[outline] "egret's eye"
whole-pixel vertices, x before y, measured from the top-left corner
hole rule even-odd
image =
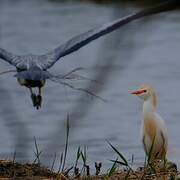
[[[148,90],[144,90],[145,94],[147,91]]]

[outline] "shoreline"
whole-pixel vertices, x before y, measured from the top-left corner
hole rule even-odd
[[[76,174],[75,173],[75,167],[73,167],[69,169],[65,168],[66,169],[62,172],[57,172],[42,165],[38,163],[26,163],[24,164],[13,161],[7,160],[0,160],[0,180],[7,180],[11,179],[24,180],[38,180],[42,179],[51,180],[72,180],[76,179],[80,180],[87,179],[97,180],[106,179],[114,180],[119,179],[117,180],[131,179],[139,179],[148,180],[152,179],[165,180],[178,180],[180,177],[180,172],[177,171],[177,168],[175,164],[171,162],[167,162],[167,164],[161,167],[163,161],[159,162],[159,161],[153,164],[153,169],[149,164],[145,167],[140,167],[136,170],[125,168],[122,166],[115,169],[111,168],[106,174],[101,174],[100,170],[98,175],[86,175],[88,169],[84,169],[84,172],[80,171],[77,171],[82,173]]]

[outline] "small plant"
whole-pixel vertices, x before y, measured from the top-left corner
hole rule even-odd
[[[108,174],[108,176],[112,176],[115,171],[116,171],[117,167],[116,165],[118,164],[126,167],[127,169],[127,176],[126,174],[127,178],[129,175],[129,171],[132,170],[132,169],[128,163],[127,159],[116,149],[118,148],[115,148],[108,140],[107,142],[110,146],[115,152],[118,156],[116,160],[110,160],[114,163],[113,164]],[[120,160],[117,159],[121,158],[120,159]]]
[[[109,171],[108,170],[107,176],[110,177],[114,174],[117,168],[117,163],[118,157],[114,162],[112,166]]]
[[[117,148],[115,148],[108,140],[107,142],[110,146],[116,153],[118,156],[116,160],[110,160],[114,163],[113,165],[111,169],[112,169],[110,175],[112,175],[112,172],[116,170],[115,168],[117,163],[118,164],[126,167],[126,171],[127,171],[125,178],[126,180],[129,176],[130,172],[132,172],[137,179],[139,177],[134,172],[132,168],[129,164],[127,159],[123,156],[123,154],[118,151]],[[117,159],[120,158],[120,160]]]
[[[70,127],[69,120],[69,115],[67,115],[66,131],[66,139],[65,144],[64,155],[62,167],[62,172],[64,170],[66,161],[68,147],[69,139],[69,131]]]
[[[57,157],[57,154],[55,152],[54,156],[51,168],[51,171],[53,171],[55,162]]]
[[[77,167],[79,159],[80,159],[81,155],[81,149],[79,145],[76,155],[76,158],[74,168],[74,174],[76,177],[80,176],[79,168]]]
[[[67,115],[66,130],[66,136],[65,145],[64,152],[61,153],[60,159],[60,163],[58,173],[61,172],[63,172],[65,167],[67,154],[69,139],[69,132],[70,128],[69,119],[69,115]]]
[[[101,162],[99,163],[95,162],[95,164],[96,174],[95,172],[96,176],[100,174],[99,173],[101,172],[102,163]]]
[[[37,162],[40,166],[40,156],[42,153],[42,151],[40,151],[38,146],[36,138],[34,136],[35,149],[34,153],[35,155],[35,159],[33,163],[35,164]]]
[[[84,175],[86,171],[86,175],[89,176],[90,174],[90,169],[88,164],[87,166],[87,148],[88,147],[84,146],[84,150],[82,152],[81,150],[81,155],[83,163],[83,167],[81,171],[81,173],[82,171]]]
[[[108,141],[107,142],[116,153],[118,156],[119,158],[120,156],[121,161],[115,160],[111,160],[112,162],[116,162],[121,165],[128,167],[130,167],[127,160],[126,159],[113,145]]]

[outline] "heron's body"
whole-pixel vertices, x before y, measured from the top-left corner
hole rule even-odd
[[[142,140],[145,152],[145,153],[149,156],[151,152],[151,158],[156,159],[164,159],[166,156],[167,151],[168,141],[167,129],[164,121],[160,115],[156,112],[157,100],[156,94],[154,90],[151,86],[147,85],[142,85],[139,90],[133,92],[132,94],[134,94],[138,96],[144,100],[143,107],[143,117],[141,133],[142,137]]]
[[[32,80],[20,78],[17,78],[18,83],[22,86],[26,86],[28,88],[33,87],[31,88],[39,87],[37,88],[42,88],[45,84],[46,80]]]
[[[34,106],[35,106],[38,110],[40,106],[41,107],[42,100],[41,93],[41,89],[45,84],[47,78],[48,80],[51,76],[51,75],[48,71],[44,70],[41,70],[39,67],[33,66],[26,70],[22,70],[18,68],[17,69],[17,74],[15,75],[19,84],[26,87],[30,90],[31,96],[32,101]],[[34,94],[32,90],[32,88],[38,88],[39,90],[39,91],[38,95]]]

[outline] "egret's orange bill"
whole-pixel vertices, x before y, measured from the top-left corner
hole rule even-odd
[[[137,90],[132,92],[131,93],[131,94],[138,95],[145,92],[143,91],[145,90]]]

